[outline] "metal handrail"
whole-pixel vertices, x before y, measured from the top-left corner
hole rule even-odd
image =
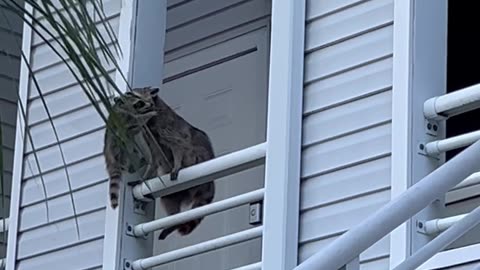
[[[211,251],[251,240],[262,236],[263,225],[253,228],[218,238],[194,245],[179,249],[159,255],[147,258],[137,260],[129,264],[133,270],[143,270],[185,258],[190,257]]]
[[[427,155],[434,156],[443,153],[470,145],[480,139],[480,129],[479,131],[475,131],[452,137],[440,140],[430,142],[425,145],[425,151]]]
[[[136,199],[146,201],[152,201],[151,197],[159,197],[174,193],[203,183],[210,182],[219,178],[231,175],[244,170],[258,166],[264,163],[267,143],[265,142],[241,150],[218,157],[184,169],[180,170],[178,177],[175,181],[170,180],[170,175],[166,175],[154,178],[137,185],[133,189],[133,194]]]
[[[463,215],[458,215],[445,218],[441,218],[425,221],[427,222],[422,223],[423,231],[423,233],[429,235],[433,235],[444,231],[451,227],[456,223],[463,219],[468,214],[461,214]]]
[[[418,250],[411,256],[409,257],[396,267],[394,270],[406,270],[415,269],[420,266],[437,253],[441,251],[446,247],[459,238],[468,232],[480,223],[480,206],[474,210],[456,223],[444,232],[435,238]]]
[[[445,195],[448,191],[470,175],[480,169],[480,141],[477,141],[440,167],[425,177],[402,194],[368,217],[365,220],[342,235],[324,249],[310,257],[294,269],[297,270],[324,269],[338,269],[345,265],[369,247],[381,239],[418,212],[426,207],[435,200]]]
[[[264,188],[243,194],[223,200],[187,211],[177,214],[137,225],[133,227],[133,233],[135,236],[142,237],[151,232],[175,225],[184,223],[185,222],[223,211],[248,203],[256,202],[263,199],[264,193]]]
[[[431,98],[427,100],[424,104],[424,114],[426,119],[430,119],[437,120],[443,119],[469,111],[480,107],[480,84],[476,84],[441,96]]]

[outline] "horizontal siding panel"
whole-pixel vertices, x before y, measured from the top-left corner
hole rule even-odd
[[[54,144],[58,142],[56,138],[52,124],[54,126],[58,136],[58,139],[62,142],[98,129],[104,127],[105,123],[94,106],[90,106],[75,111],[69,114],[66,114],[51,121],[44,121],[37,125],[31,126],[30,131],[34,145],[37,150],[48,145]],[[26,149],[28,153],[32,150],[31,145],[27,145]]]
[[[74,76],[69,69],[67,65],[68,64],[60,63],[45,69],[41,70],[34,73],[42,94],[44,95],[62,89],[75,85],[77,82]],[[39,91],[34,83],[31,83],[30,88],[29,98],[34,98],[39,96]],[[105,58],[100,57],[101,61],[101,65],[106,69],[104,70],[110,71],[114,69],[114,65],[110,61],[108,64]],[[80,74],[77,69],[74,65],[72,68],[76,74]],[[72,64],[72,62],[70,61],[67,63]]]
[[[71,198],[70,194],[69,194],[52,199],[49,199],[48,203],[49,209],[49,220],[47,220],[46,211],[46,205],[44,201],[22,208],[20,215],[21,219],[19,229],[19,231],[24,231],[44,225],[50,222],[53,222],[72,217],[74,216]],[[91,211],[103,208],[105,207],[107,195],[107,183],[103,182],[94,186],[74,192],[72,192],[77,215]]]
[[[0,99],[9,101],[16,102],[18,97],[18,78],[11,78],[1,77],[0,75],[0,84],[2,88],[2,91],[0,91]]]
[[[391,114],[392,98],[391,91],[389,91],[378,94],[323,111],[306,116],[303,122],[303,146],[327,140],[377,125],[391,120]],[[340,126],[338,123],[342,123]]]
[[[97,155],[102,152],[103,148],[104,134],[104,130],[100,130],[95,132],[61,144],[65,159],[67,165],[77,161]],[[40,165],[40,170],[44,173],[47,171],[61,167],[64,165],[59,147],[57,146],[53,146],[46,149],[41,150],[37,152],[38,161]],[[26,178],[39,173],[39,169],[36,165],[36,160],[33,153],[26,156],[25,161],[30,165],[24,166],[24,178]]]
[[[22,20],[19,19],[18,15],[10,11],[6,8],[2,7],[0,7],[3,11],[2,10],[2,14],[0,17],[0,28],[7,29],[10,31],[14,32],[21,35],[23,26]]]
[[[326,142],[308,147],[303,150],[302,161],[302,178],[323,174],[327,172],[353,165],[384,155],[389,155],[391,148],[391,124],[386,124],[381,126],[376,127],[340,138],[336,140]]]
[[[2,42],[0,50],[5,53],[21,56],[21,48],[20,44],[22,43],[22,36],[21,34],[17,34],[13,32],[7,31],[0,29],[0,34]]]
[[[0,76],[14,79],[18,79],[20,71],[20,58],[17,56],[7,55],[3,53],[0,50]]]
[[[58,63],[62,61],[60,57],[55,53],[49,45],[44,43],[32,49],[31,54],[32,62],[31,64],[34,71],[48,67]],[[108,21],[111,25],[113,29],[113,33],[118,37],[118,33],[120,20],[119,13],[118,16],[113,17]],[[61,47],[59,43],[53,42],[53,47],[59,52],[62,57],[66,57],[66,54]],[[103,27],[98,29],[101,35],[107,37],[107,30]],[[94,42],[94,46],[98,49],[98,42]],[[109,38],[106,38],[106,42],[110,40]],[[112,48],[112,52],[115,53],[115,52]]]
[[[17,115],[17,109],[16,103],[11,101],[7,100],[0,99],[0,106],[1,110],[0,111],[0,115],[2,122],[8,124],[6,125],[15,126],[16,124],[16,117],[11,117]]]
[[[347,8],[357,5],[370,0],[324,0],[320,1],[316,0],[307,0],[306,3],[307,4],[306,17],[307,21],[327,15]]]
[[[306,84],[304,88],[304,113],[308,114],[345,103],[383,91],[392,87],[392,57],[345,72],[332,77]]]
[[[33,231],[28,231],[20,234],[18,241],[18,258],[20,259],[48,251],[71,245],[83,240],[101,237],[104,233],[105,215],[105,210],[101,210],[84,215],[78,217],[78,221],[80,236],[78,240],[76,224],[74,219],[69,219],[39,228]]]
[[[122,1],[114,0],[104,0],[102,1],[104,8],[105,14],[107,18],[118,15],[120,11],[121,7]],[[34,31],[32,39],[32,46],[34,47],[40,44],[44,43],[44,42],[40,35],[35,32]],[[59,37],[57,33],[49,23],[45,23],[45,19],[40,19],[41,22],[46,24],[46,29],[52,33],[55,37]],[[53,38],[47,33],[45,29],[39,28],[39,33],[49,40],[53,40]],[[98,16],[93,18],[97,24],[97,27],[103,27]],[[87,5],[88,10],[90,15],[93,15],[93,9],[91,5]],[[73,21],[65,14],[65,10],[60,12],[66,16],[68,21]],[[75,20],[79,19],[74,14]],[[54,16],[58,17],[58,14]],[[109,36],[104,36],[107,38]]]
[[[386,236],[380,240],[363,252],[361,253],[360,258],[361,263],[367,264],[371,261],[384,258],[389,254],[390,237]],[[338,238],[338,236],[329,238],[303,244],[299,249],[299,261],[302,262],[317,252],[320,251],[327,246],[332,242]],[[370,268],[373,269],[389,269],[388,268]]]
[[[303,180],[301,188],[301,209],[304,211],[311,208],[323,206],[343,201],[375,192],[384,190],[389,188],[390,184],[390,167],[391,157],[383,158],[364,163],[342,170],[310,178]]]
[[[108,175],[105,169],[105,162],[102,155],[97,156],[76,164],[67,167],[73,191],[101,183],[108,179]],[[49,198],[52,197],[69,192],[68,184],[65,169],[61,168],[43,175],[43,180],[45,184],[46,193]],[[22,191],[21,206],[29,205],[40,201],[44,200],[44,194],[41,177],[38,176],[25,180],[22,186]]]
[[[166,23],[167,27],[167,31],[182,24],[191,23],[196,20],[203,17],[208,16],[221,11],[236,4],[241,2],[245,0],[223,0],[221,1],[188,1],[184,4],[168,10],[168,14]]]
[[[9,148],[13,148],[14,147],[15,139],[15,131],[16,133],[15,127],[7,124],[0,123],[1,124],[2,134],[2,138],[3,146],[5,146]]]
[[[91,241],[67,248],[62,249],[39,256],[21,260],[17,264],[17,270],[46,269],[84,269],[101,265],[103,260],[103,239],[99,239],[97,240]]]
[[[307,55],[305,59],[305,78],[307,82],[314,80],[318,80],[359,66],[377,60],[391,56],[393,51],[393,26],[388,26],[351,39],[342,42],[324,49],[315,51]]]
[[[91,103],[87,96],[79,84],[75,84],[61,91],[51,92],[44,95],[45,102],[52,118],[65,114],[70,113],[74,111],[87,106],[91,106]],[[37,97],[29,100],[29,115],[28,120],[29,126],[48,119],[47,114],[42,101],[39,97]],[[113,72],[108,73],[112,79],[115,79],[115,73]],[[106,79],[103,77],[99,78],[103,84],[106,85]]]
[[[372,0],[364,3],[320,19],[311,21],[306,27],[306,50],[309,51],[318,48],[324,47],[340,41],[384,26],[393,23],[393,0]]]
[[[301,228],[299,236],[300,243],[310,242],[316,240],[324,239],[338,235],[346,231],[357,224],[364,219],[377,210],[390,200],[390,190],[386,190],[384,191],[378,192],[338,203],[316,208],[303,212],[300,218]]]
[[[166,37],[165,51],[167,53],[172,50],[200,40],[254,20],[270,14],[265,0],[252,0],[250,1],[246,1],[234,8],[228,9],[222,12],[197,20],[192,24],[187,24],[183,26],[167,32]]]

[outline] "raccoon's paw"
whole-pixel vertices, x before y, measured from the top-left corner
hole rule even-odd
[[[170,175],[170,180],[174,181],[178,179],[178,173],[179,173],[177,169],[176,171],[172,171]]]

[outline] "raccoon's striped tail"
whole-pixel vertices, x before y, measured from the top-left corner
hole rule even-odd
[[[110,204],[113,209],[114,209],[118,206],[119,202],[120,187],[121,183],[121,178],[119,177],[112,177],[111,179],[110,177],[109,188]]]

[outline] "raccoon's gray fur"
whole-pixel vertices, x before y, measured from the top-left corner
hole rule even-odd
[[[148,120],[147,126],[151,134],[162,147],[163,154],[172,166],[170,173],[172,180],[176,180],[180,169],[194,165],[214,158],[214,152],[208,135],[203,131],[191,125],[168,106],[158,95],[159,89],[147,87],[134,89],[129,97],[133,104],[139,100],[149,105],[145,106],[137,106],[136,111],[140,114],[148,113],[154,111],[155,115]],[[212,202],[215,194],[215,183],[209,182],[172,194],[162,197],[161,201],[168,215],[172,215],[180,212],[181,205],[191,205],[191,209],[208,204]],[[158,239],[164,239],[172,232],[176,230],[182,235],[186,235],[192,232],[204,218],[198,218],[198,219],[182,224],[164,229]],[[156,151],[152,151],[152,155],[157,155]]]

